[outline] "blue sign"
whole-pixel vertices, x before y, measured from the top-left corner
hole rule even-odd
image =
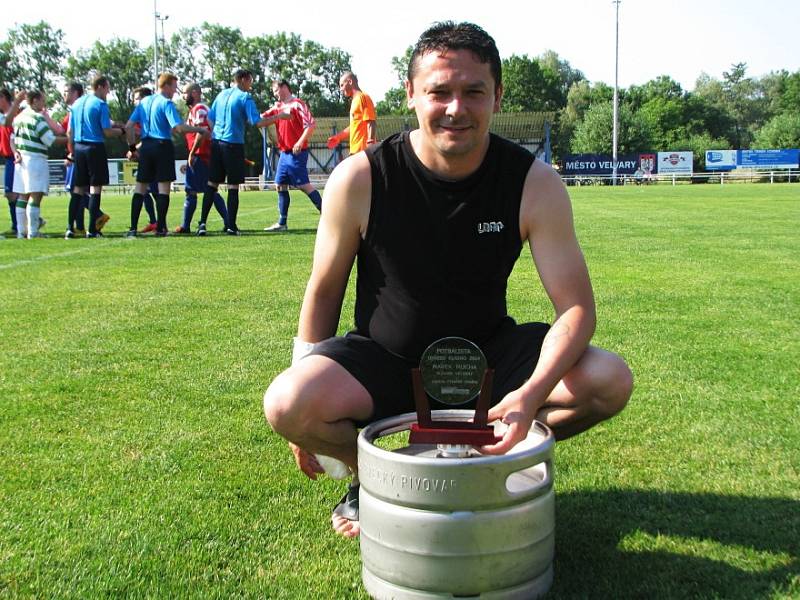
[[[729,171],[735,169],[737,165],[737,150],[709,150],[705,152],[705,158],[706,170],[711,171]]]
[[[564,160],[564,175],[613,175],[613,164],[612,157],[608,155],[592,154],[567,154]],[[618,157],[618,166],[617,171],[619,175],[632,175],[639,168],[640,162],[640,155],[637,154]]]
[[[800,149],[783,149],[779,150],[737,150],[737,166],[741,168],[762,168],[789,169],[798,168],[800,161]]]

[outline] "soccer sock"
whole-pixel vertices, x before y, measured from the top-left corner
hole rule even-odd
[[[183,206],[183,215],[182,228],[187,231],[190,229],[191,220],[196,209],[197,203],[197,196],[187,194]]]
[[[206,192],[204,192],[201,210],[201,217],[199,223],[205,224],[207,220],[211,207],[214,201],[213,198],[217,191],[212,188],[208,188]]]
[[[68,208],[68,224],[67,229],[74,232],[73,226],[78,220],[78,210],[82,212],[81,197],[77,194],[71,192]]]
[[[97,233],[96,222],[102,213],[100,209],[101,199],[101,194],[89,194],[89,233],[93,234]]]
[[[220,194],[217,191],[214,195],[213,202],[214,206],[221,217],[224,225],[227,229],[228,219],[228,215],[227,208],[225,202]]]
[[[131,230],[136,231],[138,227],[138,223],[143,204],[143,194],[139,193],[134,193],[132,197],[131,204]]]
[[[10,213],[11,218],[12,230],[16,232],[17,228],[16,209],[16,200],[8,200],[8,205]]]
[[[308,194],[307,194],[310,199],[319,212],[321,211],[322,199],[320,193],[316,190],[315,190]]]
[[[290,202],[290,195],[288,190],[277,191],[278,193],[279,225],[286,225],[288,218],[288,213]]]
[[[17,200],[15,203],[15,211],[17,227],[17,238],[24,238],[27,233],[27,218],[26,211],[27,205],[25,201]]]
[[[85,211],[84,198],[80,195],[72,193],[72,197],[74,195],[76,204],[75,213],[75,223],[76,229],[85,230]]]
[[[228,220],[227,227],[234,231],[238,230],[237,219],[239,204],[239,189],[228,189],[228,195],[227,202]]]
[[[29,203],[26,209],[26,214],[28,221],[28,240],[38,236],[39,230],[40,207]]]
[[[157,223],[157,231],[163,232],[167,232],[167,221],[166,221],[169,205],[169,194],[162,194],[160,193],[156,195]]]
[[[154,204],[153,199],[150,193],[145,193],[143,196],[143,204],[144,208],[148,215],[149,223],[156,223],[157,219],[156,212]]]

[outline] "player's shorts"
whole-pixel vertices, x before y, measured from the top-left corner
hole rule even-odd
[[[22,155],[22,162],[16,165],[14,175],[14,179],[13,192],[19,194],[42,193],[46,195],[49,193],[49,169],[48,160],[46,155],[34,155],[26,153]]]
[[[169,182],[175,181],[176,177],[175,169],[174,146],[172,140],[164,140],[152,138],[144,138],[139,149],[138,167],[136,179],[138,183]]]
[[[308,151],[305,150],[296,155],[289,151],[282,151],[278,163],[275,179],[275,184],[299,186],[309,183],[309,177],[307,169]]]
[[[109,181],[109,175],[106,148],[104,144],[100,142],[95,143],[85,142],[76,142],[73,151],[74,170],[73,179],[73,187],[99,186],[108,185]]]
[[[191,165],[187,165],[185,177],[185,190],[187,194],[203,194],[206,190],[209,177],[209,164],[200,157],[195,156]]]
[[[367,389],[373,400],[373,413],[367,421],[355,423],[360,427],[384,418],[416,411],[411,380],[411,370],[420,366],[391,353],[369,338],[351,332],[342,337],[333,337],[316,344],[311,354],[328,357],[342,366]],[[491,400],[492,406],[498,403],[510,392],[519,388],[531,375],[538,361],[543,339],[551,327],[544,323],[516,324],[509,316],[494,336],[480,346],[487,359],[488,367],[495,369]],[[451,406],[430,398],[430,410],[440,410],[457,408],[474,409],[477,398],[463,405]]]
[[[245,169],[244,144],[229,143],[219,140],[212,140],[210,167],[208,180],[213,183],[217,184],[226,182],[226,178],[228,184],[234,185],[243,183],[245,178]]]
[[[15,162],[13,157],[3,157],[2,159],[5,165],[4,176],[4,189],[5,193],[12,193],[13,191],[14,182]]]

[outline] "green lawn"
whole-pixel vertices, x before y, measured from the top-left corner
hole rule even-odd
[[[244,193],[239,224],[248,235],[125,240],[129,199],[107,196],[103,207],[112,217],[103,240],[62,240],[66,198],[46,198],[42,209],[52,238],[30,241],[0,240],[0,334],[4,352],[0,391],[0,597],[362,598],[358,544],[329,534],[328,514],[342,492],[341,482],[308,482],[295,468],[283,441],[269,430],[261,412],[261,395],[271,379],[287,365],[313,247],[317,214],[302,193],[293,194],[289,234],[261,234],[276,219],[275,193]],[[594,281],[599,320],[594,343],[625,355],[635,373],[636,389],[628,409],[619,417],[556,447],[557,533],[554,598],[800,598],[800,185],[752,185],[571,188],[578,231]],[[510,312],[519,320],[550,320],[552,312],[525,251],[509,285]],[[352,296],[348,293],[341,330],[351,323]],[[177,224],[182,197],[174,196],[171,225]]]

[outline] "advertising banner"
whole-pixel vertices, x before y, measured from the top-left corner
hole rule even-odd
[[[570,154],[565,156],[564,165],[564,175],[613,175],[613,166],[612,157],[608,155],[592,154]],[[618,166],[617,170],[619,175],[631,175],[636,171],[639,166],[640,160],[640,155],[625,155],[618,158]]]
[[[673,152],[658,152],[657,172],[660,174],[687,174],[691,175],[693,171],[693,152],[689,151],[677,151]]]
[[[737,150],[707,150],[705,153],[706,170],[711,171],[729,171],[735,169],[737,165]]]
[[[737,156],[737,166],[741,168],[756,168],[765,169],[769,168],[780,169],[797,169],[800,161],[800,149],[782,149],[780,150],[739,150]]]
[[[64,184],[66,173],[66,168],[63,163],[63,161],[48,161],[49,181],[49,186],[58,186]]]

